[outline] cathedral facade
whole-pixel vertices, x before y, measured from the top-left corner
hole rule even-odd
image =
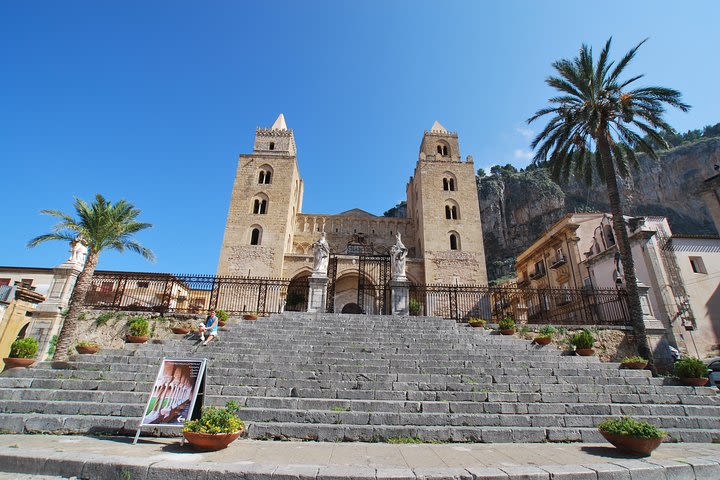
[[[217,273],[221,275],[297,279],[309,277],[312,267],[312,245],[324,231],[336,261],[334,296],[339,307],[353,298],[358,281],[358,258],[364,255],[384,256],[395,242],[398,231],[408,249],[407,276],[412,284],[463,284],[486,285],[487,279],[479,205],[472,157],[461,160],[457,133],[448,131],[437,122],[423,134],[415,170],[406,187],[407,199],[406,212],[403,218],[379,217],[359,209],[333,214],[302,213],[303,182],[299,172],[293,131],[287,127],[282,113],[270,128],[257,128],[252,154],[240,154],[235,177]]]

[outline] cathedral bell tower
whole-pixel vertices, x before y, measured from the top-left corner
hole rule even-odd
[[[424,133],[414,174],[407,186],[408,214],[414,221],[417,234],[415,247],[424,259],[425,269],[425,284],[487,284],[487,277],[479,205],[473,160],[469,155],[465,161],[461,160],[457,133],[448,131],[436,121],[428,132]]]
[[[302,203],[303,183],[299,175],[293,131],[287,128],[284,115],[280,114],[271,128],[257,128],[252,154],[240,154],[234,183],[217,272],[218,275],[237,275],[259,277],[281,277],[283,272],[284,255],[292,250],[295,215],[300,212]]]

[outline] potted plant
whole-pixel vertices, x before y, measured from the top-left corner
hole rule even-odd
[[[570,339],[570,344],[574,346],[576,354],[582,356],[592,356],[594,353],[594,349],[592,348],[595,342],[594,334],[588,329],[584,329],[580,331],[575,333]]]
[[[188,334],[191,330],[191,326],[187,323],[185,322],[171,328],[171,331],[175,334],[180,334],[184,335]]]
[[[683,384],[691,386],[704,386],[708,381],[708,368],[700,359],[692,357],[684,357],[675,362],[674,367],[674,374]]]
[[[598,425],[599,432],[613,445],[620,450],[627,453],[632,453],[647,456],[662,443],[663,439],[667,433],[644,421],[637,421],[630,417],[624,417],[617,419],[609,419],[602,422]]]
[[[141,316],[133,317],[128,321],[129,332],[126,336],[127,342],[132,343],[143,343],[147,342],[149,333],[149,324],[147,319]]]
[[[247,313],[243,315],[243,319],[246,320],[257,320],[258,316],[258,313],[256,312],[250,312],[252,313]]]
[[[235,401],[228,401],[224,407],[209,407],[203,408],[200,419],[186,421],[183,432],[185,438],[196,451],[214,451],[224,449],[244,431],[245,425],[238,415],[239,407]]]
[[[422,312],[423,308],[423,304],[416,299],[412,298],[409,301],[408,306],[409,314],[413,316],[419,316]]]
[[[486,320],[475,317],[470,317],[469,321],[468,319],[468,323],[471,327],[478,328],[484,328],[487,322]]]
[[[100,350],[100,346],[97,342],[85,340],[80,340],[77,344],[75,348],[79,354],[95,354]]]
[[[630,357],[626,357],[622,359],[621,364],[621,368],[630,369],[645,369],[648,363],[648,360],[640,356],[632,356]]]
[[[3,359],[6,369],[21,367],[28,367],[34,363],[38,348],[38,341],[32,337],[27,337],[25,338],[17,339],[12,343],[9,355],[9,357]]]
[[[228,316],[227,312],[221,309],[216,310],[216,315],[218,318],[218,325],[223,328],[226,324],[228,320]]]
[[[498,322],[498,329],[502,335],[512,335],[515,333],[516,323],[514,319],[510,316],[507,316]]]
[[[557,332],[556,328],[550,325],[543,326],[538,332],[538,335],[535,337],[534,342],[535,343],[542,346],[547,345],[551,343],[553,335]]]

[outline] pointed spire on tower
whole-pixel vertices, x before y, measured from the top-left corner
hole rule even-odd
[[[432,126],[430,130],[431,132],[448,133],[446,129],[437,121],[435,121]]]
[[[270,130],[287,130],[287,127],[284,116],[281,112],[272,126]]]

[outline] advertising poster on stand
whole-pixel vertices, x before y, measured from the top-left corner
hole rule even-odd
[[[163,360],[140,425],[145,426],[159,426],[182,427],[184,422],[192,414],[205,371],[206,359],[167,359]]]

